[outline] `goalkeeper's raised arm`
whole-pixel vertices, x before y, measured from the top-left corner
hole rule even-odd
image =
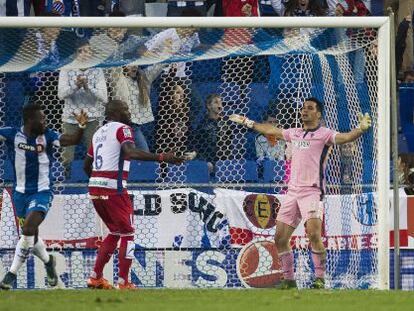
[[[335,137],[335,144],[343,144],[351,142],[355,140],[361,136],[370,129],[371,125],[371,118],[368,113],[363,114],[359,112],[358,118],[359,122],[359,126],[349,132],[345,133],[338,133]]]
[[[240,115],[234,114],[228,118],[232,121],[252,129],[262,134],[267,135],[273,135],[275,136],[277,140],[284,140],[282,129],[275,126],[275,125],[268,123],[259,123],[249,119],[246,117]]]
[[[228,118],[232,121],[252,129],[262,134],[267,135],[273,135],[279,140],[284,140],[283,129],[268,123],[258,123],[243,116],[234,114]],[[335,136],[335,144],[343,144],[351,142],[357,139],[370,129],[371,125],[371,118],[368,113],[362,114],[361,112],[358,116],[359,126],[349,132],[343,133],[337,133]],[[309,128],[308,124],[306,124],[310,122],[305,122],[307,120],[303,120],[305,128]],[[310,126],[310,128],[315,127],[316,125]]]

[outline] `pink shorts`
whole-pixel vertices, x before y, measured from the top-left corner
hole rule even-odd
[[[296,228],[302,220],[303,218],[305,222],[310,219],[323,219],[323,203],[321,199],[321,191],[317,188],[309,187],[293,188],[293,187],[288,189],[287,195],[285,197],[277,216],[277,220],[290,226]]]

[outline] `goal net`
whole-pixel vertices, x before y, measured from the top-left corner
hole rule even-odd
[[[108,231],[97,216],[87,195],[87,179],[82,169],[87,145],[94,130],[104,122],[104,103],[114,99],[126,101],[131,109],[136,146],[154,152],[174,151],[179,154],[194,152],[194,159],[181,165],[132,161],[128,188],[134,208],[135,235],[131,281],[141,287],[226,287],[272,287],[282,279],[281,269],[273,239],[277,214],[283,204],[290,175],[290,147],[288,143],[254,133],[229,121],[228,116],[235,113],[284,128],[301,127],[300,108],[306,98],[315,97],[324,103],[323,125],[343,133],[358,126],[358,112],[370,113],[373,123],[372,130],[353,143],[332,147],[326,165],[326,190],[324,199],[323,242],[327,250],[326,284],[328,288],[383,288],[387,286],[387,243],[388,229],[383,220],[388,207],[387,105],[385,101],[386,88],[385,45],[378,44],[381,24],[387,19],[363,19],[367,24],[335,28],[299,27],[301,19],[291,18],[290,29],[283,22],[276,28],[245,27],[206,25],[205,19],[189,20],[186,24],[201,27],[130,28],[124,27],[98,28],[76,28],[61,24],[58,18],[55,27],[0,28],[0,126],[21,127],[23,104],[40,101],[45,113],[48,127],[60,132],[71,132],[76,126],[71,113],[84,109],[90,118],[82,144],[69,148],[56,148],[48,164],[55,194],[51,209],[40,229],[40,234],[57,257],[60,286],[68,288],[83,288],[93,267],[97,247]],[[1,141],[0,154],[1,201],[0,206],[0,278],[11,264],[20,229],[13,202],[13,182],[15,172],[24,170],[24,163],[11,163],[9,145]],[[305,227],[301,222],[290,241],[295,257],[295,276],[301,289],[310,287],[314,273]],[[17,288],[46,288],[45,273],[40,260],[32,255],[18,276]],[[116,282],[118,258],[116,253],[104,272],[107,279]],[[177,19],[182,27],[186,21]]]

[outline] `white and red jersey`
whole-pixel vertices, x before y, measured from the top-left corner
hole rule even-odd
[[[326,161],[330,148],[335,142],[336,131],[320,126],[313,130],[305,130],[302,128],[292,128],[283,130],[284,141],[291,142],[292,148],[291,172],[289,184],[289,187],[316,187],[323,191],[324,189],[324,173]]]
[[[129,142],[134,143],[132,128],[120,122],[109,122],[97,130],[93,136],[91,145],[87,155],[93,159],[93,168],[91,176],[89,180],[89,191],[91,195],[106,195],[126,192],[126,188],[130,164],[129,159],[125,158],[122,151],[122,144]]]

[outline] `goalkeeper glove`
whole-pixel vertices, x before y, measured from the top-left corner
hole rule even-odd
[[[234,122],[240,124],[249,128],[253,128],[255,122],[251,120],[246,117],[240,115],[234,114],[230,116],[229,119]]]
[[[371,118],[368,113],[364,113],[366,114],[364,115],[361,113],[360,112],[358,116],[359,124],[359,129],[363,132],[364,132],[368,131],[371,126]]]

